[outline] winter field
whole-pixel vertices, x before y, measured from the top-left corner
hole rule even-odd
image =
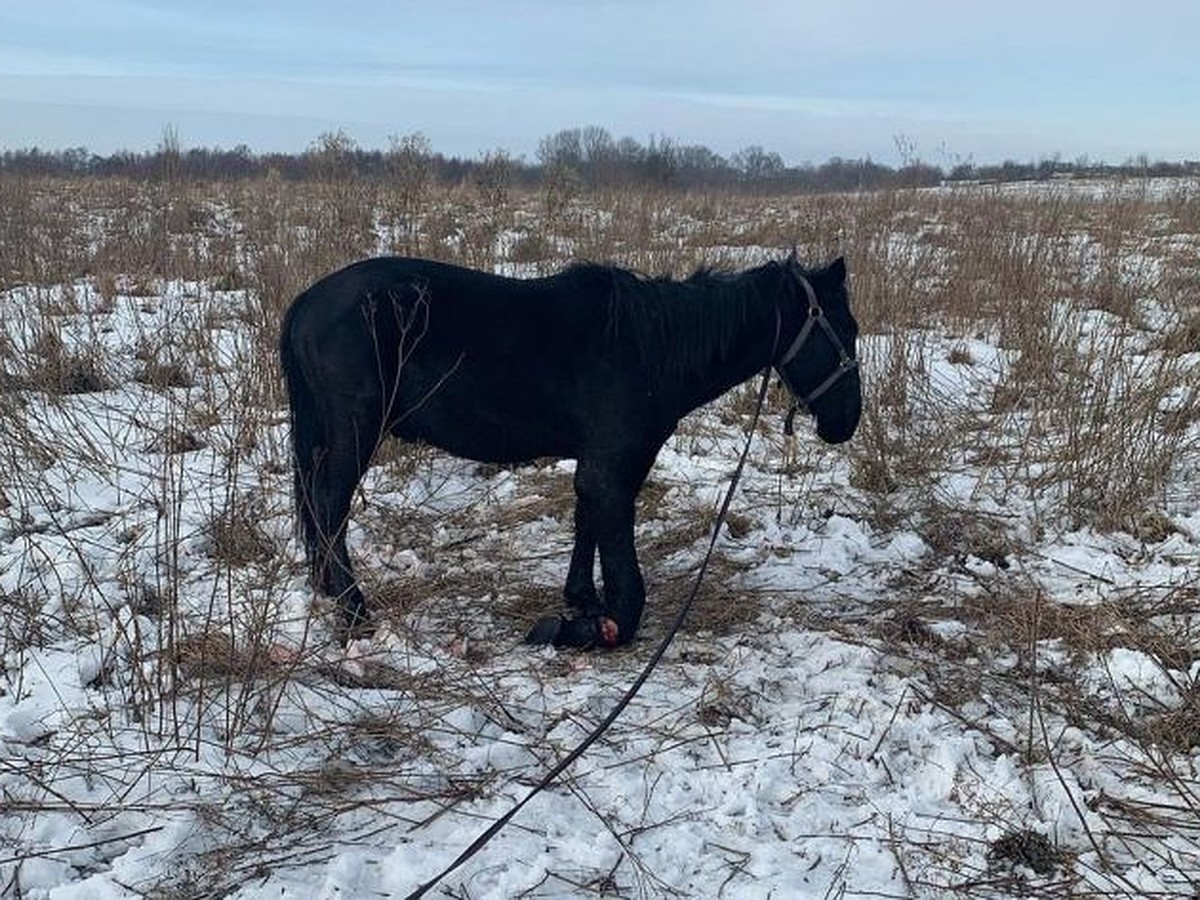
[[[639,500],[638,541],[650,595],[638,642],[618,652],[531,650],[519,640],[535,619],[557,611],[571,542],[571,461],[497,469],[394,443],[382,447],[352,515],[351,551],[382,624],[375,639],[338,647],[329,605],[310,590],[292,525],[286,406],[275,355],[279,315],[295,293],[321,274],[374,252],[422,254],[516,275],[551,272],[576,257],[683,275],[702,263],[740,268],[796,246],[805,262],[846,255],[862,337],[865,415],[850,445],[824,447],[800,416],[794,438],[782,434],[785,398],[776,385],[753,439],[750,462],[691,618],[632,706],[580,762],[430,896],[460,898],[1198,897],[1200,874],[1200,183],[1179,180],[967,186],[915,192],[789,197],[582,192],[568,182],[520,193],[500,178],[445,189],[418,182],[388,186],[332,177],[322,184],[0,179],[0,896],[25,900],[402,897],[441,870],[605,716],[645,662],[689,590],[753,413],[754,381],[686,419],[664,449]]]

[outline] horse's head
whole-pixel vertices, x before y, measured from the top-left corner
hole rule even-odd
[[[857,324],[850,310],[845,261],[840,257],[825,268],[807,271],[798,264],[794,251],[784,263],[786,287],[784,302],[801,305],[800,327],[792,335],[780,335],[779,344],[781,351],[774,366],[795,398],[815,419],[817,433],[825,442],[838,443],[848,440],[855,432],[861,413],[861,381],[856,356]]]

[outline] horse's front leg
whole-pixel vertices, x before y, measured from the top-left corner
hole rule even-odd
[[[601,606],[595,583],[595,561],[597,544],[588,509],[586,504],[577,502],[574,515],[575,525],[573,549],[563,594],[566,605],[579,613],[588,614],[598,612]]]
[[[538,621],[526,636],[526,642],[534,644],[554,644],[558,646],[590,647],[600,642],[598,622],[605,611],[595,584],[595,564],[597,541],[587,522],[588,516],[586,504],[576,503],[574,544],[563,594],[565,605],[576,615],[571,618],[556,616],[545,617]]]
[[[645,590],[634,543],[635,497],[655,456],[651,455],[579,461],[576,472],[576,538],[564,593],[568,602],[583,614],[570,618],[551,617],[540,620],[526,638],[530,643],[553,643],[557,646],[618,646],[632,640],[640,621],[645,599]],[[594,558],[598,548],[604,585],[603,602],[598,602],[594,585]]]

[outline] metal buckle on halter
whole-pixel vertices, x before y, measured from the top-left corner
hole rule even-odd
[[[778,370],[788,364],[797,355],[807,339],[813,328],[819,321],[825,324],[823,311],[816,301],[815,294],[811,293],[812,289],[807,280],[802,278],[802,283],[810,294],[809,315],[801,329],[792,343],[775,365]]]

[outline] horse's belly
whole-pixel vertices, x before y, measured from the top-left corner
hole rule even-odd
[[[514,359],[502,365],[496,359],[445,373],[431,365],[401,373],[396,409],[404,410],[391,430],[402,439],[425,442],[457,456],[489,463],[518,463],[542,457],[575,457],[586,417],[574,380],[542,359],[536,363]]]
[[[450,411],[436,416],[419,416],[399,424],[393,431],[400,439],[429,444],[455,456],[487,463],[508,464],[523,463],[542,457],[575,457],[577,442],[560,428],[553,427],[544,416],[541,420],[519,421],[510,419],[498,422],[488,417],[476,417],[461,411],[457,413]]]

